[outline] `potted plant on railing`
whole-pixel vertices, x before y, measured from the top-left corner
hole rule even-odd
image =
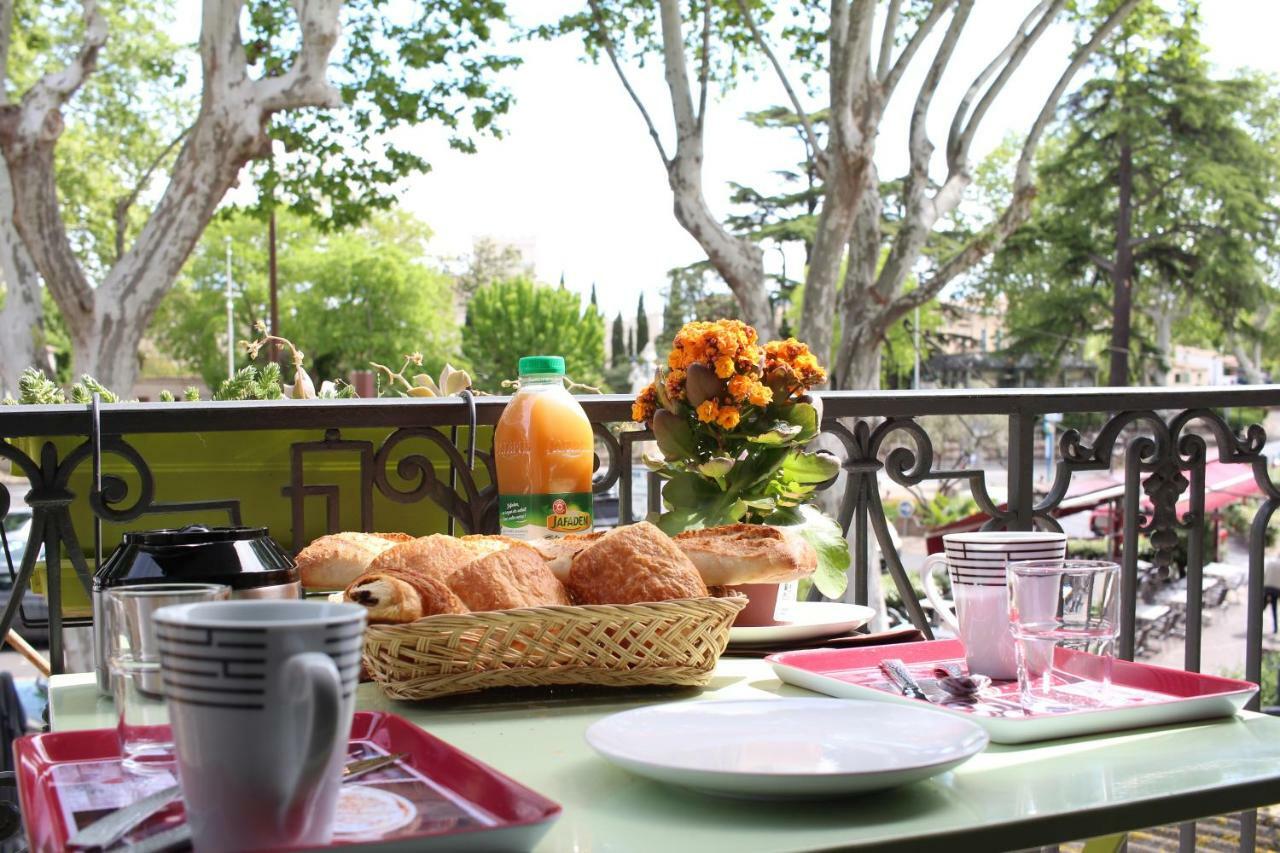
[[[821,428],[820,400],[809,391],[826,380],[826,373],[806,345],[793,339],[760,344],[755,328],[736,320],[687,323],[676,335],[665,366],[659,367],[655,380],[636,397],[632,418],[653,430],[660,456],[646,456],[645,463],[663,479],[662,511],[652,520],[668,533],[740,522],[790,527],[813,545],[819,559],[813,583],[823,595],[837,599],[846,589],[850,553],[839,526],[810,503],[817,488],[839,474],[839,461],[831,454],[805,449]],[[772,614],[779,587],[773,585],[745,591]]]

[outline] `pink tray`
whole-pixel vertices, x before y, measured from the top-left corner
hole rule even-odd
[[[335,838],[334,846],[392,851],[426,850],[523,851],[533,847],[562,811],[560,806],[394,714],[358,711],[354,719],[349,752],[351,759],[406,752],[408,757],[386,768],[363,775],[343,787],[367,786],[380,801],[399,804],[410,817],[404,824],[378,834],[356,832]],[[122,769],[116,729],[103,729],[29,735],[13,742],[20,801],[31,851],[60,851],[71,834],[112,810],[175,783],[167,771],[138,777]],[[180,801],[142,824],[123,840],[134,843],[185,820]]]
[[[1017,682],[996,682],[977,704],[930,704],[943,711],[964,716],[983,726],[996,743],[1021,743],[1234,715],[1253,697],[1259,687],[1249,682],[1115,659],[1112,672],[1112,684],[1105,694],[1106,706],[1058,713],[1027,713],[1019,706]],[[880,671],[878,663],[887,658],[900,658],[931,698],[945,695],[934,685],[933,668],[939,664],[957,664],[964,670],[964,647],[959,640],[939,640],[885,646],[797,651],[767,656],[782,681],[835,697],[909,703],[925,701],[903,696]],[[1059,682],[1070,690],[1098,698],[1103,657],[1058,648],[1054,668],[1066,674]]]

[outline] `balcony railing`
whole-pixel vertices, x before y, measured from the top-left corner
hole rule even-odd
[[[423,524],[473,532],[497,530],[490,432],[507,400],[501,396],[476,398],[31,406],[0,407],[0,454],[30,486],[25,499],[33,512],[31,535],[0,630],[10,626],[42,545],[48,570],[51,658],[60,666],[64,560],[85,586],[122,529],[157,526],[147,518],[180,516],[262,524],[245,502],[267,496],[288,503],[288,522],[272,531],[298,548],[319,531],[385,528],[387,506],[430,507]],[[987,518],[986,529],[1061,529],[1055,515],[1076,475],[1120,467],[1124,475],[1122,549],[1123,584],[1121,655],[1134,655],[1140,535],[1149,538],[1157,567],[1171,561],[1180,530],[1187,537],[1186,668],[1200,669],[1204,552],[1205,464],[1212,457],[1251,472],[1263,500],[1251,527],[1245,677],[1257,681],[1261,674],[1264,546],[1267,525],[1280,501],[1280,488],[1270,478],[1261,425],[1233,432],[1222,412],[1227,409],[1280,406],[1280,385],[1190,389],[1043,389],[904,392],[831,392],[822,394],[824,441],[844,462],[835,504],[853,549],[853,599],[865,602],[874,542],[913,622],[927,634],[931,629],[893,543],[881,496],[888,481],[905,487],[942,479],[962,481]],[[145,437],[168,434],[195,467],[204,455],[223,453],[209,444],[214,434],[243,433],[245,443],[276,433],[291,440],[278,446],[279,481],[228,487],[220,482],[204,491],[189,477],[179,502],[166,492],[168,480],[154,472]],[[618,487],[621,521],[643,515],[632,502],[634,444],[652,437],[629,422],[630,397],[607,395],[579,397],[595,427],[600,459],[594,486],[597,496]],[[945,469],[922,417],[970,415],[1007,417],[1005,483],[991,482],[983,468]],[[1037,436],[1045,414],[1099,413],[1104,425],[1085,436],[1068,429],[1053,450],[1054,476],[1047,489],[1036,492]],[[349,458],[355,474],[343,482],[326,482],[325,459]],[[658,484],[651,476],[647,509],[658,507]],[[0,518],[10,511],[10,496],[0,489]]]

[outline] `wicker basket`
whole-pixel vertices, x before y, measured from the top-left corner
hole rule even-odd
[[[399,699],[426,699],[493,688],[577,684],[625,687],[644,685],[705,685],[727,643],[732,622],[747,600],[738,595],[725,598],[703,598],[630,605],[557,606],[429,617],[404,625],[370,625],[366,631],[363,664],[388,697]]]

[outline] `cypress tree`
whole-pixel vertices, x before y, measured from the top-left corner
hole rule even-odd
[[[640,294],[637,309],[637,317],[635,330],[636,334],[634,353],[637,357],[642,354],[650,340],[649,333],[648,319],[644,306],[644,294],[642,290]]]
[[[624,337],[624,331],[622,314],[620,311],[612,324],[611,341],[611,366],[617,368],[626,360],[626,345]]]

